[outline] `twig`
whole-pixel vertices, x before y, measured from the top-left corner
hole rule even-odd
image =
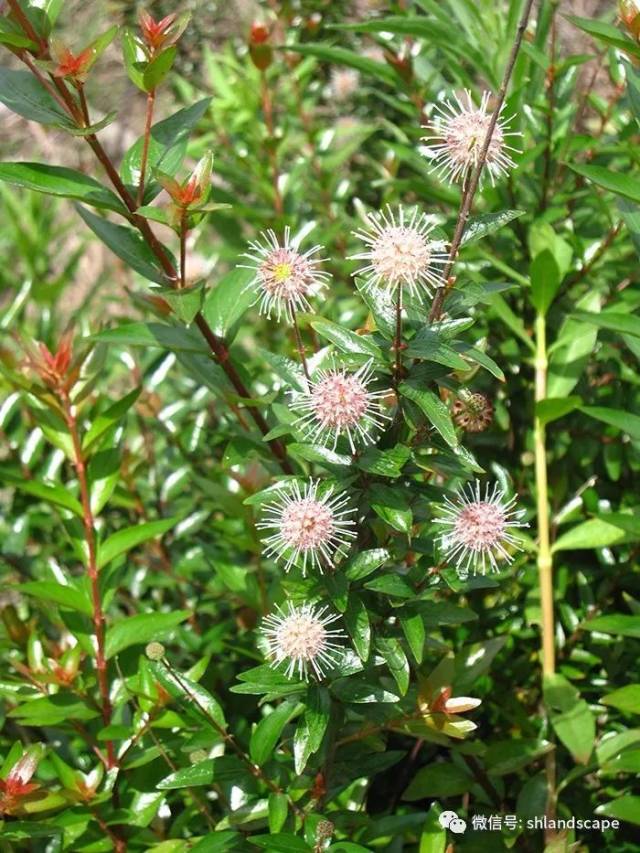
[[[452,284],[451,277],[451,272],[460,247],[473,201],[486,160],[494,131],[506,96],[506,92],[519,52],[534,0],[528,0],[525,4],[500,87],[496,103],[485,136],[477,165],[472,174],[467,187],[463,195],[453,236],[448,260],[443,272],[443,279],[446,283],[436,293],[429,316],[429,322],[433,323],[440,319],[445,298]]]
[[[307,381],[310,383],[311,379],[306,359],[305,349],[297,320],[297,315],[294,307],[292,305],[292,322],[297,349],[301,364]]]
[[[564,286],[572,286],[586,278],[594,267],[602,258],[611,246],[618,235],[622,227],[622,221],[619,221],[616,225],[612,226],[598,248],[586,264],[585,264],[566,279]]]
[[[401,352],[404,347],[402,340],[402,286],[398,285],[397,291],[398,293],[396,307],[396,324],[394,342],[395,357],[394,382],[396,389],[400,381],[401,376],[402,364]]]

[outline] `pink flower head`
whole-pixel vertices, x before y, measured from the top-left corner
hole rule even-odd
[[[432,123],[422,127],[434,133],[422,138],[428,144],[422,152],[434,162],[434,170],[441,176],[446,175],[450,182],[464,181],[478,164],[492,115],[488,108],[490,93],[484,91],[480,107],[475,107],[469,91],[465,89],[466,105],[456,94],[455,104],[448,100],[435,107],[436,115]],[[485,169],[489,174],[493,186],[497,178],[516,165],[508,152],[519,150],[507,144],[507,138],[521,134],[507,130],[508,120],[499,118],[495,126],[486,156]]]
[[[326,627],[340,617],[327,613],[327,607],[316,608],[312,605],[306,604],[297,607],[289,601],[286,610],[279,608],[263,620],[263,632],[265,636],[274,668],[287,661],[286,674],[289,678],[297,671],[298,677],[307,679],[311,668],[318,679],[324,677],[326,671],[334,666],[339,658],[340,646],[335,640],[346,638],[341,629],[330,629]]]
[[[477,479],[474,485],[459,490],[455,503],[446,498],[443,517],[434,520],[449,529],[439,538],[447,560],[453,562],[462,575],[466,576],[470,567],[485,574],[487,561],[494,571],[498,571],[497,557],[511,563],[513,559],[505,546],[511,546],[518,549],[520,545],[519,540],[511,532],[512,528],[527,527],[527,523],[519,520],[524,511],[515,509],[516,497],[505,500],[505,494],[495,483],[491,492],[488,483],[482,496],[480,483]]]
[[[254,269],[256,274],[254,281],[259,285],[260,293],[257,299],[260,312],[270,318],[273,311],[279,321],[283,315],[291,323],[295,311],[309,309],[310,305],[308,297],[316,293],[327,285],[330,274],[321,270],[319,266],[323,259],[313,258],[323,247],[316,245],[304,253],[299,252],[296,240],[291,240],[290,227],[285,228],[283,246],[279,243],[275,232],[269,230],[261,235],[263,243],[253,242],[249,244],[253,252],[244,255],[255,263],[244,268]]]
[[[429,293],[443,284],[441,268],[447,262],[446,242],[442,240],[432,240],[429,236],[435,225],[416,209],[409,213],[401,207],[394,213],[389,205],[386,212],[368,214],[369,230],[361,230],[353,233],[367,245],[367,251],[354,255],[350,258],[369,262],[353,274],[365,276],[365,285],[371,289],[384,284],[392,290],[405,285],[413,295],[422,287]]]
[[[359,439],[364,445],[373,444],[375,432],[383,427],[389,416],[382,412],[380,401],[389,391],[370,391],[367,387],[373,376],[373,362],[369,362],[351,374],[344,368],[321,371],[311,383],[308,393],[294,397],[291,404],[293,409],[301,413],[297,423],[312,442],[330,443],[334,450],[341,435],[346,435],[352,452],[356,452],[355,443]]]
[[[330,78],[330,91],[331,95],[335,101],[340,102],[346,101],[359,89],[360,79],[359,73],[355,69],[347,68],[334,68],[331,73]]]
[[[286,560],[284,569],[288,571],[301,557],[304,576],[308,563],[322,571],[323,564],[332,568],[335,558],[345,556],[351,539],[355,538],[354,521],[347,517],[356,510],[347,507],[349,498],[342,494],[335,495],[332,488],[319,495],[319,482],[311,480],[300,489],[298,482],[293,482],[292,493],[282,492],[274,503],[265,508],[264,520],[257,524],[257,528],[275,531],[265,541],[265,554],[277,560]]]

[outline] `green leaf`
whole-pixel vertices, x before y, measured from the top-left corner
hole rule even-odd
[[[234,268],[224,276],[220,280],[208,293],[203,308],[203,315],[216,336],[227,339],[230,333],[248,309],[256,301],[257,291],[256,276],[255,271],[241,268]]]
[[[422,617],[419,613],[413,614],[405,614],[401,613],[399,621],[404,634],[412,654],[419,666],[422,663],[426,634],[424,622]]]
[[[580,407],[582,400],[579,396],[568,396],[570,397],[547,398],[538,402],[535,409],[536,417],[545,425],[562,417]]]
[[[582,30],[605,44],[621,50],[640,58],[640,47],[634,42],[624,37],[617,28],[608,23],[590,18],[585,18],[572,15],[563,15],[566,19]]]
[[[413,520],[413,515],[405,494],[398,490],[379,484],[373,484],[369,490],[369,499],[371,507],[375,513],[393,528],[404,533],[410,532]]]
[[[543,740],[541,741],[530,739],[515,739],[513,740],[496,742],[490,745],[484,756],[485,764],[489,775],[506,775],[515,772],[554,749],[553,744]]]
[[[126,323],[99,333],[93,336],[95,340],[122,346],[146,347],[157,347],[175,352],[196,353],[200,355],[209,355],[209,350],[201,337],[192,330],[166,324],[137,322],[139,323]]]
[[[550,712],[551,723],[559,739],[571,753],[573,757],[578,763],[587,764],[594,748],[596,731],[594,716],[585,701],[581,699],[578,691],[569,681],[559,674],[545,675],[544,684],[544,697],[545,703]]]
[[[163,81],[173,66],[177,51],[175,45],[170,47],[158,54],[147,64],[142,73],[142,83],[145,91],[150,92],[156,89]]]
[[[396,89],[401,81],[398,75],[388,65],[369,58],[359,53],[340,47],[322,44],[308,43],[287,45],[286,49],[307,56],[311,56],[334,65],[343,65],[356,69],[366,75],[383,82]]]
[[[285,701],[264,717],[258,724],[251,735],[249,750],[250,756],[255,763],[262,767],[269,760],[277,744],[282,732],[292,715],[297,703]]]
[[[640,441],[640,416],[627,411],[603,407],[583,406],[581,411],[593,418],[619,429],[630,436],[635,441]]]
[[[572,528],[557,539],[552,548],[553,552],[564,550],[591,549],[611,546],[625,541],[625,531],[617,525],[607,521],[605,516],[588,520]]]
[[[384,362],[383,354],[377,345],[372,341],[368,335],[359,335],[326,319],[316,319],[310,324],[318,333],[335,344],[343,351],[348,353],[368,356],[380,363]]]
[[[288,807],[289,803],[287,795],[284,793],[271,792],[269,795],[268,806],[269,812],[268,817],[269,831],[272,835],[280,832],[286,822],[288,814]]]
[[[636,825],[640,825],[640,796],[626,794],[612,801],[599,806],[595,810],[596,814],[632,823]]]
[[[530,296],[532,304],[539,314],[546,314],[559,288],[561,281],[561,273],[555,258],[550,249],[546,249],[535,256],[530,268],[531,288]]]
[[[143,388],[139,387],[134,389],[118,401],[107,408],[104,413],[97,416],[86,433],[83,440],[82,446],[85,451],[89,449],[104,433],[121,420],[138,398]]]
[[[524,215],[526,211],[514,210],[505,210],[497,212],[486,214],[470,219],[465,230],[462,241],[462,245],[473,243],[498,230],[510,222],[519,217]]]
[[[81,503],[63,486],[45,484],[34,480],[26,480],[17,473],[3,467],[0,471],[0,477],[14,487],[36,498],[66,509],[82,518],[83,512]]]
[[[356,651],[362,661],[366,661],[369,657],[371,642],[371,627],[367,608],[357,594],[353,593],[349,595],[347,607],[344,613],[344,624],[351,638]]]
[[[372,683],[361,677],[339,678],[332,686],[333,692],[344,702],[349,702],[359,704],[384,703],[395,703],[399,701],[400,697],[378,685]]]
[[[578,382],[595,347],[598,333],[597,328],[575,319],[573,315],[566,316],[561,325],[549,358],[547,394],[550,398],[565,396],[571,392]],[[590,290],[577,302],[577,307],[592,312],[600,308],[600,294],[595,290]]]
[[[70,694],[65,692],[46,697],[32,698],[27,702],[9,711],[7,716],[20,721],[23,725],[32,726],[52,726],[61,725],[66,723],[70,725],[74,721],[85,721],[94,719],[99,716],[99,712],[94,708],[88,706],[85,702]]]
[[[238,782],[248,773],[236,756],[221,756],[215,758],[203,760],[193,765],[174,772],[157,782],[156,787],[160,790],[169,790],[188,787],[210,786],[215,782],[219,784]]]
[[[406,655],[398,639],[393,637],[386,638],[381,636],[376,643],[376,647],[384,659],[391,674],[396,682],[401,695],[405,695],[409,686],[410,668]]]
[[[170,613],[144,613],[122,619],[108,628],[106,633],[105,652],[106,658],[110,659],[125,649],[135,645],[145,644],[153,640],[160,640],[168,634],[179,624],[187,619],[190,615],[189,611],[183,610]]]
[[[453,448],[457,448],[459,444],[448,407],[433,392],[420,389],[409,383],[402,383],[399,389],[400,393],[417,404],[429,421],[440,434],[447,444]]]
[[[58,196],[83,201],[96,207],[126,214],[126,209],[117,196],[94,179],[80,172],[69,168],[39,163],[23,162],[0,162],[0,180],[22,188],[54,196]]]
[[[413,778],[410,784],[403,794],[402,799],[412,801],[427,798],[443,798],[460,795],[467,792],[474,783],[469,774],[451,762],[433,762],[420,769]]]
[[[170,695],[179,702],[186,713],[200,724],[204,724],[216,732],[226,727],[226,723],[223,710],[218,701],[201,685],[187,675],[170,670],[162,661],[150,661],[148,665],[155,678]],[[217,726],[212,724],[211,719]]]
[[[252,845],[266,849],[271,853],[312,853],[313,848],[309,846],[306,842],[297,836],[286,833],[275,833],[277,834],[259,835],[252,836],[248,839]]]
[[[592,165],[588,166],[573,164],[568,164],[573,171],[606,190],[635,202],[640,202],[640,182],[627,173],[617,173],[606,167]],[[640,48],[636,47],[639,57],[640,55]]]
[[[17,585],[15,588],[25,594],[41,600],[50,601],[62,606],[91,616],[93,612],[92,605],[86,593],[74,587],[50,581],[34,581]]]
[[[147,175],[158,167],[165,174],[175,176],[186,154],[188,136],[203,116],[210,104],[212,98],[205,98],[191,106],[180,110],[173,115],[153,125],[151,129],[148,152],[147,167]],[[131,186],[136,186],[140,183],[143,145],[143,138],[139,138],[124,155],[120,169],[120,173],[124,182]],[[155,190],[150,193],[151,198],[161,190],[157,184]],[[149,193],[145,192],[145,200],[149,199]]]
[[[163,288],[153,289],[153,293],[160,296],[167,302],[178,319],[187,325],[191,324],[196,316],[201,310],[204,300],[204,283],[200,282],[194,285],[178,289],[172,288]]]
[[[159,266],[156,259],[151,250],[138,232],[129,227],[117,225],[92,213],[78,204],[76,209],[83,220],[99,239],[124,262],[143,277],[158,284],[165,285],[167,281],[166,276]]]
[[[636,638],[640,638],[640,615],[614,614],[587,619],[578,626],[583,630],[592,631]]]
[[[52,96],[30,72],[5,68],[0,67],[0,101],[10,110],[26,119],[48,125],[56,125],[67,128],[74,126],[69,117]]]
[[[320,685],[313,685],[308,689],[305,712],[296,729],[293,743],[295,772],[299,775],[303,772],[311,755],[319,750],[329,723],[331,706],[331,700],[327,689]]]
[[[411,456],[411,449],[403,444],[399,444],[394,447],[386,450],[380,450],[376,448],[367,448],[363,454],[358,458],[358,467],[368,473],[391,478],[401,477],[402,469]]]
[[[600,703],[616,708],[624,713],[640,714],[640,684],[629,684],[602,697]]]
[[[380,548],[362,551],[350,559],[345,565],[343,569],[344,574],[349,580],[354,581],[362,579],[370,574],[390,559],[390,552],[385,549]]]
[[[437,803],[433,803],[430,808],[421,833],[418,853],[445,853],[446,841],[446,829],[439,823],[439,817],[442,811],[441,807]]]
[[[123,529],[113,534],[100,544],[98,550],[98,568],[102,568],[117,557],[148,540],[161,536],[177,524],[178,518],[169,518],[140,524]]]
[[[640,318],[631,314],[627,314],[617,313],[613,311],[606,311],[597,314],[585,311],[574,311],[571,316],[581,321],[595,325],[603,329],[630,335],[636,337],[640,337]]]

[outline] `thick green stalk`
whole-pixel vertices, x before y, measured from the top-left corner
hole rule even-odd
[[[536,414],[534,426],[535,469],[536,479],[538,539],[538,565],[541,608],[542,658],[543,676],[553,675],[555,670],[554,620],[552,568],[552,558],[550,544],[545,425]],[[547,373],[546,326],[544,314],[540,313],[536,316],[535,329],[536,354],[535,365],[535,403],[547,398]]]

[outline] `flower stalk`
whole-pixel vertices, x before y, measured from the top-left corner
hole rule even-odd
[[[534,424],[534,440],[538,535],[538,564],[541,610],[542,654],[543,676],[554,675],[555,669],[554,618],[552,568],[552,559],[550,543],[546,450],[546,432],[544,423],[536,413]],[[535,342],[536,346],[535,369],[535,398],[536,404],[547,397],[547,370],[548,364],[546,346],[546,323],[544,315],[539,312],[535,322]]]

